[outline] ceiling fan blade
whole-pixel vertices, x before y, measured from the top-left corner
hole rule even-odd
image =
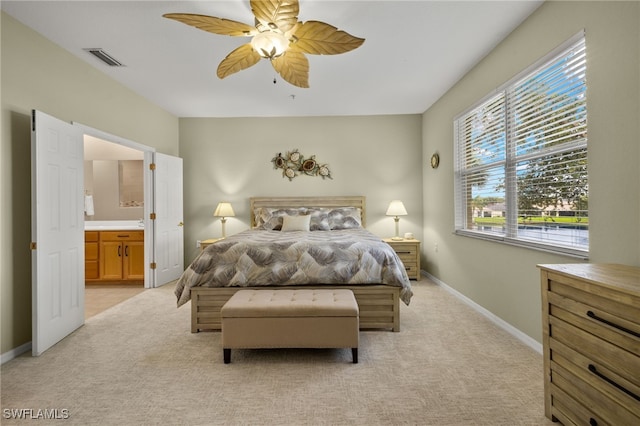
[[[299,12],[299,4],[298,0],[251,0],[250,5],[257,21],[264,26],[271,29],[275,27],[284,33],[291,30],[295,26],[298,21],[297,17]]]
[[[294,49],[289,49],[283,55],[273,59],[271,62],[274,68],[283,79],[293,85],[298,87],[305,88],[309,87],[308,79],[309,73],[309,62],[305,55],[301,52]]]
[[[355,37],[329,24],[318,21],[308,21],[300,24],[293,35],[295,46],[300,50],[306,53],[313,54],[318,54],[331,55],[344,53],[355,49],[362,45],[365,39]]]
[[[251,36],[257,34],[257,29],[250,25],[231,20],[204,15],[180,13],[172,13],[163,15],[164,18],[172,19],[214,34],[234,36]]]
[[[261,60],[261,56],[252,48],[250,42],[239,47],[231,52],[227,56],[219,65],[217,69],[217,75],[221,80],[228,76],[244,69],[251,67]]]

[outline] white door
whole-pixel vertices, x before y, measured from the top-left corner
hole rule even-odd
[[[156,265],[154,281],[156,288],[180,277],[184,270],[183,211],[183,174],[182,159],[159,153],[155,153],[154,188],[156,218],[154,222],[155,260]]]
[[[84,324],[84,249],[83,184],[83,136],[81,130],[68,123],[34,110],[32,117],[32,239],[34,245],[32,249],[32,354],[38,356],[76,329]]]

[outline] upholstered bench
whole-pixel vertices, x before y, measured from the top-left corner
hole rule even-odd
[[[221,309],[221,333],[224,363],[230,363],[232,349],[283,348],[352,348],[353,363],[358,363],[359,325],[359,309],[352,291],[347,289],[304,289],[250,290],[238,290],[225,304]]]

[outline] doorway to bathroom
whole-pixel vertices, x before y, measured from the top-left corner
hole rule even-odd
[[[84,151],[84,198],[85,260],[85,300],[84,311],[86,320],[140,293],[145,290],[145,282],[144,251],[149,249],[144,245],[144,151],[85,134],[83,139]]]
[[[83,136],[87,135],[143,151],[144,169],[144,202],[142,223],[144,230],[142,256],[144,260],[144,288],[158,287],[177,278],[183,271],[182,164],[181,158],[158,153],[152,148],[76,123],[69,123],[35,110],[32,113],[32,296],[32,352],[36,357],[84,323],[85,284],[84,279],[84,226],[83,211],[86,207],[83,178],[84,171]]]
[[[135,270],[133,280],[143,278],[145,288],[158,287],[178,278],[184,270],[183,248],[183,192],[182,159],[155,152],[154,148],[80,124],[73,123],[83,131],[84,166],[93,168],[91,173],[84,173],[85,196],[85,228],[88,224],[91,229],[108,232],[114,230],[138,231],[142,228],[144,236],[144,256],[142,274],[139,268]],[[123,256],[130,254],[125,245],[119,250]],[[111,245],[115,256],[118,252],[117,241]],[[91,208],[93,216],[87,215],[87,207]],[[101,198],[96,197],[95,190],[100,190]],[[90,196],[92,202],[88,207],[86,202]],[[132,242],[131,251],[136,251]]]

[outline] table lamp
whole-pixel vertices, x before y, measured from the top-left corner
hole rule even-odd
[[[222,238],[226,238],[225,226],[227,217],[231,217],[236,216],[231,205],[229,202],[220,202],[217,206],[214,212],[213,217],[221,217],[222,234]]]
[[[386,213],[387,216],[394,216],[395,226],[395,237],[392,238],[392,240],[404,240],[399,234],[399,216],[407,215],[408,214],[402,201],[398,200],[393,200],[389,205],[388,209]]]

